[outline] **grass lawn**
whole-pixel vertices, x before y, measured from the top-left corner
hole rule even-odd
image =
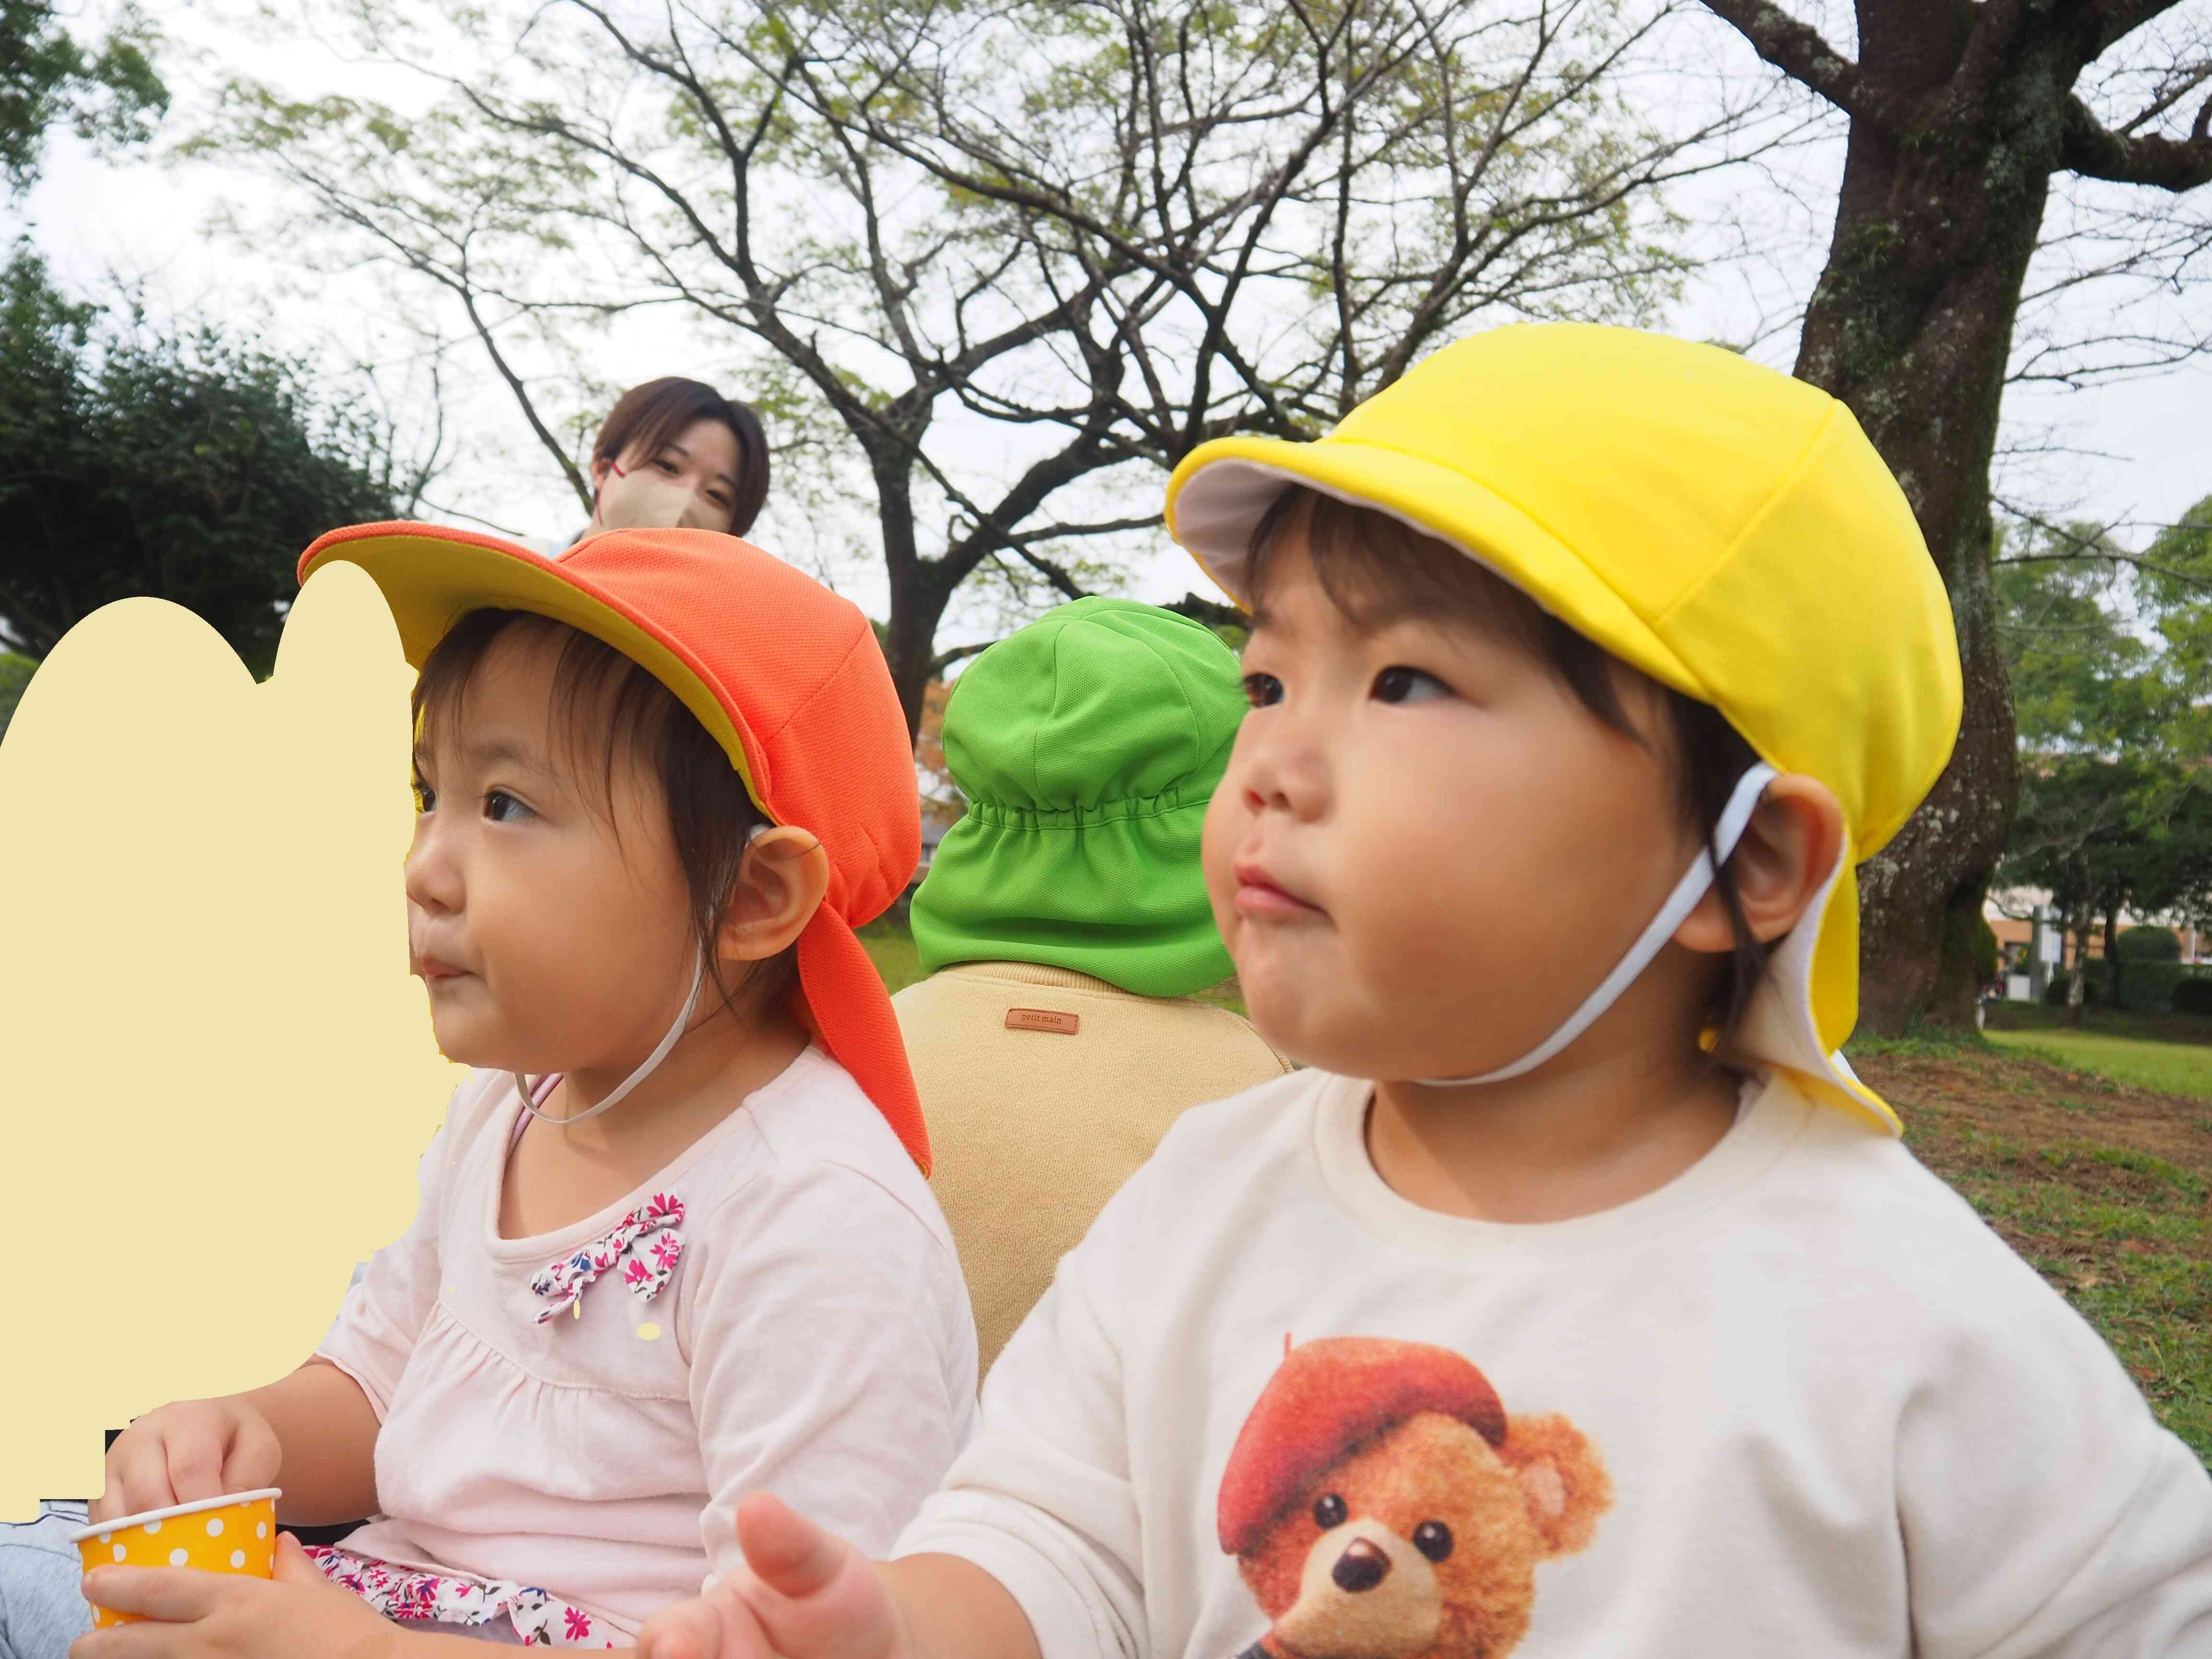
[[[2039,1054],[2080,1071],[2089,1072],[2134,1087],[2212,1100],[2212,1018],[2192,1016],[2148,1016],[2088,1011],[2088,1024],[2078,1029],[2063,1024],[2063,1010],[2002,1005],[1992,1012],[1989,1040],[2008,1049]]]
[[[890,991],[895,993],[925,976],[919,963],[918,951],[905,922],[882,917],[859,930],[860,939]]]
[[[2111,1342],[2164,1422],[2212,1462],[2212,1219],[2206,1205],[2212,1182],[2212,1102],[2197,1095],[2154,1091],[2055,1061],[2041,1048],[2046,1034],[1996,1033],[1999,1043],[1862,1042],[1850,1048],[1854,1067],[1899,1109],[1914,1153],[1955,1188]],[[2154,1049],[2152,1040],[2094,1031],[2074,1040]]]

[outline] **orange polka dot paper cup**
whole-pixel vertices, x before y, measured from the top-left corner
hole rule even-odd
[[[277,1532],[274,1505],[280,1489],[266,1489],[210,1498],[94,1523],[71,1533],[86,1569],[112,1565],[189,1567],[268,1579],[272,1577]],[[98,1629],[138,1620],[138,1617],[94,1606],[94,1626]]]

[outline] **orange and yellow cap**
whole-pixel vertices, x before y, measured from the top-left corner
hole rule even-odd
[[[871,623],[858,607],[775,557],[732,536],[695,529],[619,530],[596,536],[556,559],[497,538],[425,524],[392,521],[334,530],[311,544],[298,565],[302,585],[325,563],[356,563],[378,584],[393,615],[407,661],[416,668],[464,615],[492,607],[548,616],[602,641],[653,674],[723,745],[752,800],[774,823],[806,828],[823,843],[830,873],[825,899],[798,942],[800,1013],[827,1049],[868,1094],[925,1173],[931,1156],[912,1075],[886,989],[854,931],[882,913],[902,891],[920,860],[919,805],[912,751],[902,711]]]

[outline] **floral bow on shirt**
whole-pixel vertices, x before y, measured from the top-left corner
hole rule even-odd
[[[542,1269],[530,1282],[534,1293],[550,1303],[538,1313],[537,1322],[542,1324],[573,1310],[580,1316],[580,1299],[586,1288],[604,1273],[622,1263],[622,1280],[641,1301],[650,1301],[669,1283],[680,1258],[684,1239],[678,1229],[685,1216],[683,1200],[672,1194],[657,1193],[599,1239]]]

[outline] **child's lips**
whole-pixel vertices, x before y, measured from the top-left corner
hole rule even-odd
[[[437,958],[425,956],[417,958],[415,971],[428,984],[434,984],[465,975],[465,970]]]
[[[1232,869],[1237,884],[1233,901],[1240,914],[1255,920],[1289,921],[1319,916],[1324,913],[1283,887],[1261,866],[1240,861]]]

